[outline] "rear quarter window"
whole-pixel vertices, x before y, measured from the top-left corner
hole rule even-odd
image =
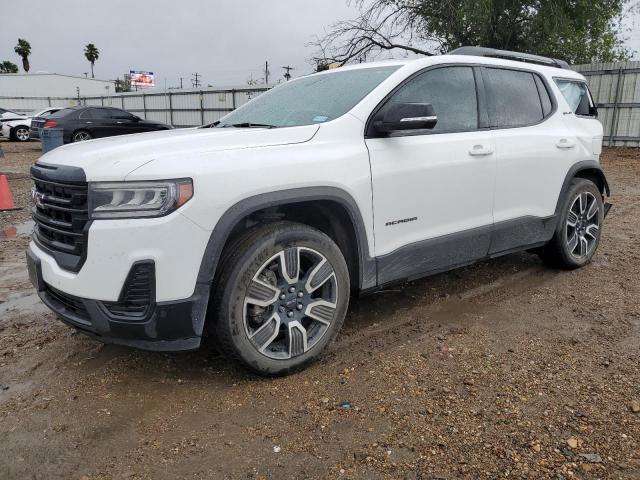
[[[560,91],[574,113],[581,116],[596,116],[594,104],[587,86],[586,82],[578,80],[558,79],[554,79]]]

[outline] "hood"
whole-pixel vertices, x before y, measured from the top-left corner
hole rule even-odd
[[[14,127],[19,125],[23,125],[30,126],[32,119],[30,118],[26,118],[26,117],[22,119],[3,120],[5,121],[0,122],[3,126]]]
[[[174,160],[178,162],[193,156],[224,151],[274,146],[308,142],[318,130],[318,124],[300,127],[265,129],[267,128],[230,128],[180,129],[129,135],[87,141],[81,143],[65,145],[47,153],[38,160],[39,164],[65,165],[83,168],[89,181],[112,181],[123,180],[129,173],[145,164],[155,160],[164,159]]]

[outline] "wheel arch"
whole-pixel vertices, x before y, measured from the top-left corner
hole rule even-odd
[[[238,234],[253,224],[263,221],[288,220],[306,224],[322,231],[334,240],[345,256],[351,277],[352,287],[362,290],[374,287],[377,281],[375,261],[368,255],[368,244],[364,221],[355,201],[346,191],[335,187],[309,187],[285,190],[256,195],[242,200],[229,208],[221,217],[211,234],[205,250],[198,276],[198,283],[210,283],[214,280],[217,268],[225,246]]]
[[[555,211],[556,215],[559,214],[566,197],[571,181],[575,178],[584,178],[592,181],[598,188],[603,196],[610,196],[611,192],[608,182],[600,164],[592,159],[575,163],[568,171],[562,186]]]

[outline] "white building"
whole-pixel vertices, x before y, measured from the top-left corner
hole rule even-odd
[[[111,95],[115,93],[115,82],[74,76],[49,73],[33,73],[31,74],[0,74],[0,97],[64,97],[91,96]]]

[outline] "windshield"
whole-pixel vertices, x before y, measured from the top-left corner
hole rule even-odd
[[[250,127],[254,126],[285,127],[308,125],[321,123],[338,118],[350,110],[386,78],[399,68],[398,66],[385,66],[332,72],[327,74],[312,75],[295,80],[268,91],[223,118],[217,127]]]

